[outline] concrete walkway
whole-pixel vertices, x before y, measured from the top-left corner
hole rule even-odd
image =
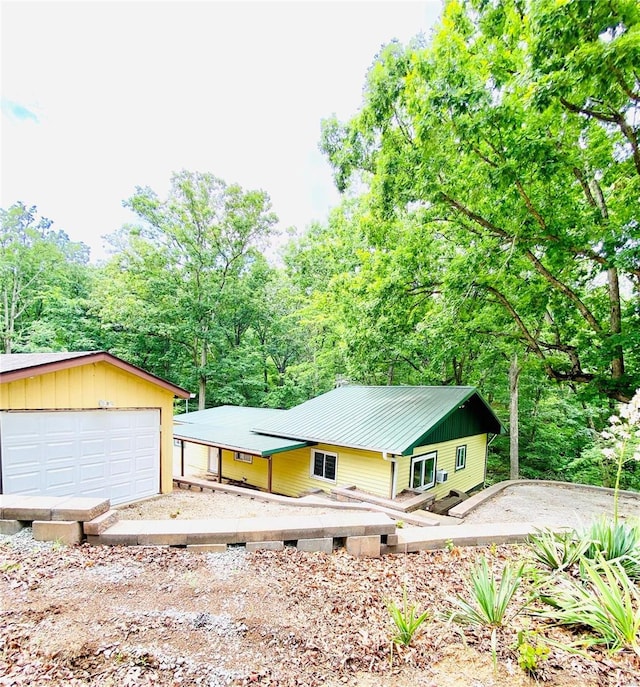
[[[343,538],[353,536],[371,536],[386,537],[396,533],[395,523],[383,514],[361,512],[360,513],[251,518],[184,520],[121,520],[99,534],[87,536],[89,543],[116,545],[165,545],[182,546],[212,544],[244,544],[248,542],[286,542],[313,539]]]
[[[330,551],[337,545],[345,544],[356,555],[377,555],[381,553],[404,553],[457,546],[477,546],[525,541],[537,529],[533,524],[520,522],[476,524],[465,524],[463,517],[508,486],[531,482],[527,480],[503,482],[473,496],[451,511],[452,518],[428,518],[370,505],[333,502],[336,508],[350,507],[351,512],[321,515],[199,520],[118,521],[118,511],[108,510],[110,502],[98,499],[78,499],[37,496],[0,495],[0,534],[13,534],[29,522],[33,522],[35,538],[61,540],[67,543],[76,543],[85,537],[91,544],[130,545],[163,545],[208,548],[221,551],[228,544],[246,544],[248,549],[269,548],[276,549],[295,542],[303,550]],[[261,500],[278,502],[284,504],[330,507],[332,501],[316,496],[295,499],[189,478],[179,478],[175,481],[188,488],[219,490]],[[404,527],[396,527],[395,520],[404,520]]]
[[[445,526],[433,528],[420,528],[414,527],[397,529],[395,535],[387,536],[387,545],[382,548],[382,553],[408,553],[426,550],[442,549],[452,546],[484,546],[492,544],[520,543],[526,541],[527,537],[536,531],[536,527],[528,523],[491,523],[493,524]]]

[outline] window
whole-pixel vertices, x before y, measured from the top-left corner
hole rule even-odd
[[[466,457],[467,445],[461,445],[456,448],[456,456],[455,469],[456,471],[464,469],[466,466]]]
[[[234,456],[234,460],[240,462],[242,462],[252,464],[253,460],[253,456],[247,453],[235,452]]]
[[[430,453],[417,456],[412,459],[411,468],[410,485],[414,489],[424,490],[434,486],[436,473],[436,464],[437,452]]]
[[[320,479],[332,482],[336,482],[337,468],[337,454],[329,453],[322,451],[312,450],[311,467],[311,476]]]

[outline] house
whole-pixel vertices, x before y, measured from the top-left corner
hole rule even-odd
[[[103,351],[0,355],[0,494],[43,494],[59,496],[87,496],[109,498],[113,505],[172,491],[172,465],[173,397],[189,398],[189,392]]]
[[[328,491],[338,486],[352,486],[379,497],[394,498],[405,489],[431,491],[437,499],[453,490],[470,491],[484,484],[488,438],[503,431],[502,424],[474,387],[392,387],[342,386],[286,411],[228,406],[177,416],[173,435],[179,443],[182,457],[190,456],[180,464],[183,474],[209,472],[271,492],[294,496],[316,489]]]

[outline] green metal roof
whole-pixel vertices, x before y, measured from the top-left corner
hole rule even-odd
[[[174,437],[195,442],[264,457],[309,445],[305,440],[291,440],[286,438],[262,435],[250,430],[256,423],[272,420],[286,411],[274,409],[229,406],[222,406],[201,411],[197,411],[174,416]]]
[[[267,435],[383,452],[400,455],[409,453],[440,424],[473,397],[480,402],[483,412],[483,431],[489,433],[501,433],[502,425],[474,387],[392,386],[377,387],[355,386],[340,387],[275,416],[256,423],[253,430]]]

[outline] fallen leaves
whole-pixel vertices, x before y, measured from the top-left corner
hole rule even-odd
[[[447,597],[465,593],[467,572],[478,554],[474,548],[387,556],[377,559],[354,559],[342,550],[329,555],[299,552],[294,548],[248,555],[233,549],[222,555],[192,553],[184,550],[150,547],[125,548],[81,547],[18,550],[0,544],[0,683],[1,687],[100,685],[266,685],[282,687],[356,685],[360,687],[457,686],[474,684],[510,687],[528,684],[509,649],[516,628],[501,629],[499,672],[493,672],[489,632],[463,632],[446,621]],[[549,687],[563,687],[576,684],[615,687],[640,685],[637,658],[626,654],[612,658],[594,651],[590,660],[553,649],[544,678]],[[423,632],[407,647],[392,647],[393,626],[386,605],[391,599],[400,604],[404,587],[410,603],[430,613]],[[482,552],[499,564],[522,553],[515,547],[495,547]]]

